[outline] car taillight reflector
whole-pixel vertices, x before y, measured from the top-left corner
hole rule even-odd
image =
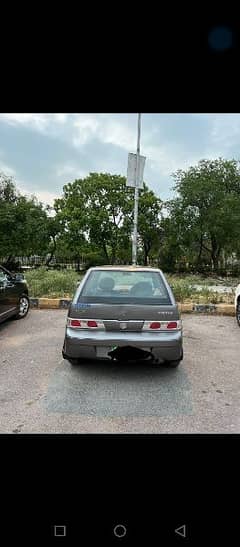
[[[143,326],[143,330],[148,331],[156,330],[160,332],[172,330],[180,330],[182,329],[182,325],[181,320],[177,320],[179,321],[163,321],[159,322],[155,321],[145,321]]]
[[[149,327],[151,329],[157,329],[161,328],[161,323],[159,322],[152,322]]]
[[[79,319],[68,318],[67,321],[67,326],[69,327],[83,329],[87,329],[91,328],[104,330],[105,329],[104,324],[102,321],[95,320]]]
[[[167,329],[176,329],[178,327],[177,322],[169,322],[167,325]]]
[[[73,327],[81,327],[81,321],[77,319],[70,319],[70,326]]]
[[[96,321],[89,320],[88,322],[87,320],[87,326],[91,328],[95,328],[99,326],[98,325]]]

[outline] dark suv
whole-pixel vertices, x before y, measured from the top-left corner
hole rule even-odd
[[[29,304],[28,289],[26,281],[23,275],[10,273],[7,269],[0,265],[0,323],[9,317],[14,316],[18,319],[24,318],[27,314],[29,310]]]

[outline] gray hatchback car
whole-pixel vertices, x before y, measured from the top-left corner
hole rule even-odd
[[[182,325],[177,305],[170,287],[161,270],[154,268],[134,266],[103,266],[89,269],[78,287],[69,308],[62,354],[72,365],[81,364],[90,359],[105,359],[118,361],[147,360],[157,363],[162,362],[170,367],[177,367],[183,358]]]

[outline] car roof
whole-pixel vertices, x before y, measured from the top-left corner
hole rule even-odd
[[[147,266],[129,265],[116,265],[112,266],[108,265],[104,265],[102,266],[98,266],[89,268],[92,270],[97,270],[116,271],[122,270],[125,271],[144,271],[154,272],[158,272],[162,271],[158,268],[155,268]]]

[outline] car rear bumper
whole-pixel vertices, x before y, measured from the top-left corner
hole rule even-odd
[[[96,349],[100,347],[118,347],[131,346],[143,349],[147,349],[151,348],[152,353],[156,359],[171,360],[177,360],[182,358],[182,331],[154,333],[148,332],[126,332],[122,333],[100,331],[96,332],[83,331],[67,328],[65,338],[63,349],[63,358],[77,358],[96,359],[98,358]]]

